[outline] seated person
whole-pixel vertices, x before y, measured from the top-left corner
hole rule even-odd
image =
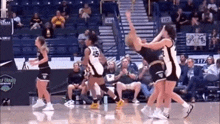
[[[183,24],[184,25],[188,24],[188,21],[186,16],[183,12],[182,8],[179,8],[176,14],[175,13],[175,18],[174,22],[176,23],[177,32],[181,31],[180,30],[180,28]]]
[[[66,19],[68,19],[69,18],[70,10],[69,6],[67,5],[67,1],[62,1],[62,5],[57,9],[60,11],[62,16]]]
[[[65,20],[63,16],[61,15],[60,11],[57,11],[56,14],[57,15],[53,17],[51,21],[52,25],[53,23],[53,28],[61,28],[59,27],[64,28]]]
[[[149,71],[149,66],[146,60],[143,59],[143,66],[140,70],[139,68],[139,75],[138,77],[141,82],[141,87],[142,91],[145,96],[146,99],[148,99],[153,92],[154,88],[153,87],[153,83],[152,78]]]
[[[208,58],[207,56],[206,65],[204,65],[202,69],[204,73],[206,70],[207,70],[210,65],[214,64],[214,58],[211,56],[209,56]]]
[[[116,89],[118,93],[120,99],[122,99],[122,91],[125,90],[133,90],[135,91],[134,95],[134,99],[131,101],[134,103],[138,103],[137,97],[141,89],[141,83],[139,81],[135,81],[138,79],[138,76],[137,76],[135,71],[133,70],[135,69],[129,68],[129,63],[127,59],[125,57],[123,60],[122,58],[122,63],[121,68],[116,71],[115,76],[115,81],[117,81],[117,85],[116,88],[118,89]]]
[[[178,86],[187,85],[188,84],[187,82],[187,78],[186,74],[187,76],[188,66],[186,62],[186,55],[180,55],[180,64],[179,64],[181,68],[181,75],[178,82]]]
[[[129,54],[127,54],[126,56],[125,54],[125,58],[129,61],[129,67],[133,68],[135,71],[138,71],[138,68],[136,64],[131,61],[131,58]]]
[[[210,12],[215,13],[216,13],[218,12],[218,8],[214,0],[210,0],[210,2],[207,7],[210,11]]]
[[[192,94],[191,102],[193,103],[197,100],[195,98],[196,94],[196,90],[198,87],[205,88],[205,86],[203,80],[203,75],[201,67],[197,66],[194,66],[194,59],[190,58],[187,61],[188,66],[187,73],[187,77],[188,83],[187,87],[183,90],[181,92],[185,94],[189,92],[190,90]]]
[[[91,9],[88,5],[89,4],[84,4],[84,8],[80,8],[79,13],[80,18],[84,18],[86,21],[89,17],[90,19],[91,12],[92,14]]]
[[[109,63],[108,61],[108,65],[106,69],[105,70],[105,78],[106,84],[111,84],[115,82],[114,79],[115,75],[114,74],[116,73],[117,67],[115,62],[114,61],[110,61]]]
[[[213,64],[208,67],[209,68],[205,70],[205,76],[204,77],[205,81],[209,82],[213,82],[218,81],[220,80],[220,57],[218,60],[217,58],[216,64]]]
[[[14,23],[14,28],[20,28],[24,26],[21,22],[21,18],[16,15],[16,13],[12,13],[12,15]]]
[[[198,26],[200,23],[200,17],[198,13],[199,12],[194,11],[192,14],[191,19],[191,25],[194,26]]]
[[[43,23],[41,19],[38,14],[39,13],[35,13],[30,22],[30,26],[31,26],[30,30],[34,29],[38,29],[41,28],[41,27]]]
[[[184,10],[186,11],[190,11],[191,12],[195,10],[195,6],[194,5],[193,0],[188,0]]]
[[[209,9],[205,9],[204,13],[202,15],[202,19],[203,23],[207,23],[212,24],[214,20],[213,18],[213,14],[211,13]]]
[[[43,30],[42,31],[42,37],[43,35],[45,39],[49,38],[53,38],[54,36],[54,30],[51,26],[51,24],[52,23],[48,22],[44,24],[46,25],[45,26]]]
[[[81,95],[86,95],[87,93],[87,88],[85,84],[86,79],[84,79],[84,71],[80,69],[79,65],[78,63],[74,63],[73,73],[72,71],[68,76],[68,97],[69,101],[68,101],[63,105],[67,106],[75,104],[74,103],[73,98],[72,100],[72,95],[74,94],[72,94],[74,89],[81,89],[82,91],[81,90]]]
[[[85,41],[88,37],[88,35],[90,31],[88,29],[86,30],[85,31],[85,32],[81,34],[79,34],[78,39],[79,46],[80,50],[80,54],[84,55],[84,51],[86,47],[85,42]]]
[[[209,36],[209,50],[216,51],[217,51],[219,42],[219,35],[217,30],[215,29],[213,29],[211,34]]]
[[[203,1],[199,6],[199,10],[198,8],[199,12],[199,13],[203,13],[205,10],[206,8],[207,10],[207,0],[203,0]]]

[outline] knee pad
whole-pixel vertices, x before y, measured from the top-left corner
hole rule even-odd
[[[103,85],[99,85],[101,89],[102,90],[106,92],[107,93],[109,89],[107,88],[105,84],[101,84]]]

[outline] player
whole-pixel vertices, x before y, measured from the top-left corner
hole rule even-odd
[[[36,85],[38,94],[38,99],[36,103],[36,104],[33,105],[32,108],[38,108],[43,106],[46,104],[43,101],[43,96],[46,100],[47,104],[45,108],[43,110],[47,111],[50,110],[54,110],[53,105],[51,103],[50,99],[50,95],[48,91],[47,90],[47,86],[49,82],[50,76],[50,72],[51,70],[48,63],[48,54],[49,50],[46,44],[46,42],[44,38],[40,36],[36,38],[35,42],[35,46],[36,46],[38,50],[37,54],[37,58],[34,60],[30,60],[29,63],[33,66],[38,65],[39,69],[39,73],[37,77],[37,81]]]
[[[106,59],[99,49],[95,46],[93,45],[97,42],[98,38],[96,34],[91,32],[89,33],[89,37],[85,42],[87,47],[85,50],[85,54],[83,62],[83,65],[87,66],[89,68],[91,75],[90,73],[89,80],[89,87],[91,90],[93,97],[93,102],[91,106],[91,109],[97,109],[99,106],[95,90],[94,89],[94,83],[96,83],[100,86],[101,90],[102,90],[105,92],[112,98],[117,102],[117,107],[122,107],[124,103],[124,101],[119,99],[113,92],[106,87],[104,78],[103,77],[104,72],[104,68],[102,64],[102,63],[106,63],[107,61]]]

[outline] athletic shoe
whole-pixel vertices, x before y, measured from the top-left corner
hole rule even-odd
[[[38,99],[36,103],[31,107],[35,109],[36,108],[37,108],[45,106],[45,104],[42,99]]]
[[[170,118],[170,115],[168,113],[164,113],[163,111],[163,115],[168,119]]]
[[[98,109],[99,108],[99,104],[97,103],[92,103],[90,107],[92,109]]]
[[[151,107],[145,106],[145,107],[141,109],[141,112],[145,115],[149,117],[152,116],[153,113]]]
[[[157,111],[155,110],[152,116],[154,118],[165,120],[168,118],[166,117],[165,117],[161,110],[159,111]]]
[[[190,104],[188,108],[184,108],[183,110],[185,114],[186,111],[186,116],[183,117],[186,118],[189,116],[193,109],[193,105]]]
[[[72,100],[70,100],[65,103],[63,104],[68,107],[71,105],[74,105],[74,101]]]
[[[48,105],[47,103],[47,106],[42,110],[45,111],[53,111],[54,109],[52,104]]]
[[[133,98],[132,103],[138,103],[140,102],[136,99],[134,99]]]
[[[32,113],[36,116],[37,120],[38,121],[42,122],[44,120],[45,116],[46,115],[40,112],[34,112]]]
[[[117,105],[116,108],[119,108],[123,106],[124,104],[124,100],[121,99],[118,103],[117,101]]]

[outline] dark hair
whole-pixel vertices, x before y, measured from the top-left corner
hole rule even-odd
[[[173,26],[169,25],[167,25],[166,24],[165,29],[168,33],[168,34],[172,40],[175,40],[176,36],[176,32]]]
[[[188,56],[185,54],[181,54],[180,56],[184,56],[187,60]]]
[[[95,44],[98,40],[98,39],[97,35],[91,32],[89,32],[89,36],[88,39],[92,41],[92,44]]]
[[[220,64],[220,57],[218,60],[217,58],[216,64]]]

